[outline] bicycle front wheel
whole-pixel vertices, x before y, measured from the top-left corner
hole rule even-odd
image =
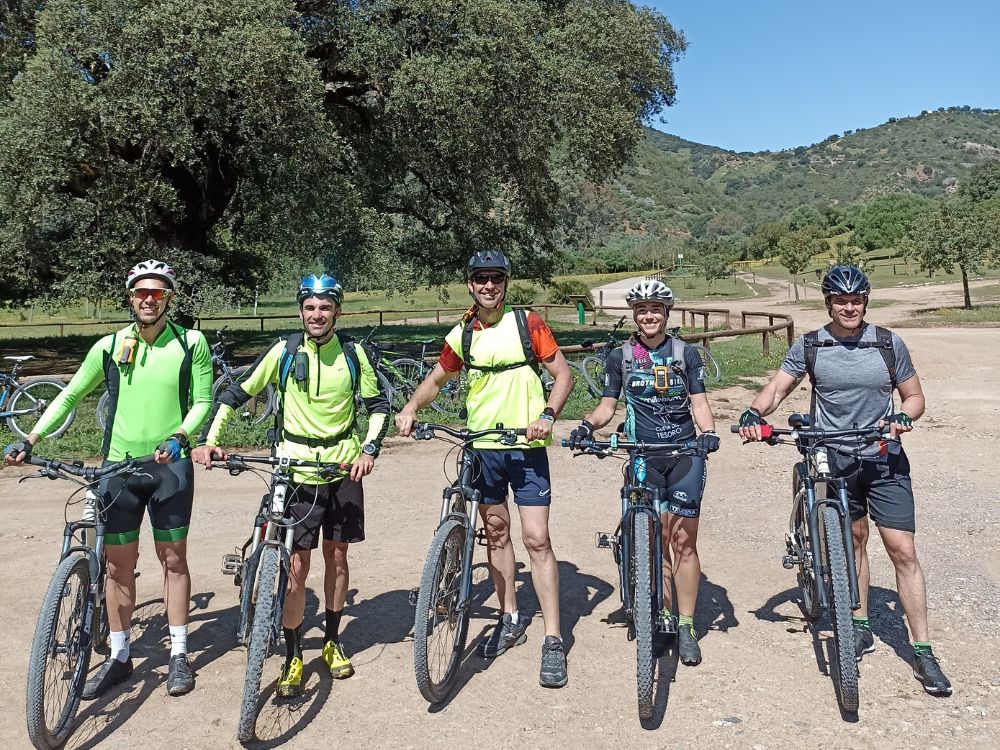
[[[583,359],[580,364],[580,368],[582,372],[584,381],[591,396],[595,398],[601,398],[604,385],[605,363],[600,357],[592,355]]]
[[[106,429],[110,408],[110,393],[106,391],[101,396],[98,401],[96,409],[96,420],[99,427],[102,430]]]
[[[240,417],[246,421],[254,424],[258,424],[268,419],[273,412],[276,399],[274,386],[269,384],[264,390],[253,396],[237,410]],[[239,380],[242,375],[248,370],[248,365],[231,369],[229,375],[223,374],[212,385],[212,400],[214,404],[220,395],[234,382]]]
[[[408,402],[416,388],[420,384],[423,374],[426,370],[416,360],[408,358],[399,358],[390,362],[388,372],[393,389],[392,398],[392,407],[393,413],[397,413]]]
[[[261,554],[257,584],[257,596],[247,654],[247,664],[237,732],[237,739],[242,743],[249,742],[255,735],[255,730],[261,681],[264,663],[270,651],[276,617],[276,608],[281,584],[279,551],[273,546],[268,546]]]
[[[634,518],[633,562],[635,585],[634,593],[633,616],[637,655],[637,670],[636,674],[638,709],[640,719],[648,719],[652,716],[654,671],[652,644],[653,621],[652,602],[653,585],[651,555],[651,536],[654,526],[646,513],[635,513]]]
[[[9,429],[23,439],[29,435],[47,407],[66,387],[61,381],[48,379],[37,379],[23,384],[13,392],[9,404],[10,415],[6,420]],[[48,437],[59,437],[68,429],[75,416],[75,410],[68,414],[61,425],[48,433]]]
[[[854,643],[846,551],[839,513],[829,505],[823,508],[824,534],[826,543],[827,563],[829,572],[830,614],[833,626],[834,668],[830,670],[834,677],[839,702],[844,711],[855,713],[859,706],[858,670]]]
[[[462,522],[453,519],[445,522],[437,530],[426,559],[417,600],[414,625],[414,666],[417,685],[423,697],[430,703],[439,703],[447,697],[455,681],[467,638],[469,610],[468,597],[462,595],[463,563],[466,553],[466,528]],[[465,606],[458,606],[464,598]]]
[[[63,559],[55,571],[42,604],[33,640],[27,672],[26,711],[28,735],[33,746],[39,750],[53,750],[61,746],[70,734],[90,661],[90,647],[84,645],[83,631],[90,594],[90,573],[87,558],[73,554]]]

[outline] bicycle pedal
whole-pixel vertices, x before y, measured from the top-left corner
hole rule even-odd
[[[419,586],[410,590],[408,594],[408,600],[410,605],[416,607],[419,594]]]
[[[482,528],[477,529],[475,539],[476,537],[476,543],[481,546],[488,546],[489,544],[487,533],[485,528],[481,527]]]
[[[242,556],[238,554],[224,554],[221,571],[224,575],[230,575],[237,576],[240,572],[242,566],[243,560]]]
[[[796,558],[791,555],[785,555],[782,559],[783,568],[788,569],[793,569],[798,562],[797,558]]]
[[[595,546],[598,548],[602,548],[609,549],[613,548],[614,536],[613,532],[597,532],[596,535]]]

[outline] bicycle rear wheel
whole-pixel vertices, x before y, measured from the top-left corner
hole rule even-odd
[[[604,367],[604,360],[594,354],[585,358],[581,361],[579,366],[591,397],[600,398],[603,392],[605,368]]]
[[[817,583],[812,564],[812,560],[805,557],[807,553],[812,556],[820,554],[819,542],[810,538],[809,520],[806,506],[805,491],[801,488],[798,471],[793,468],[793,490],[795,507],[792,533],[796,536],[800,546],[801,554],[796,575],[801,597],[801,605],[804,615],[809,622],[815,622],[822,613],[818,594]],[[826,483],[816,483],[815,490],[817,499],[825,497]]]
[[[408,402],[416,388],[420,383],[426,370],[419,362],[410,358],[399,358],[388,363],[391,368],[388,372],[394,391],[392,397],[392,410],[395,414]]]
[[[464,371],[460,371],[457,375],[447,382],[431,405],[437,411],[453,419],[457,419],[465,406],[468,380]]]
[[[463,596],[462,587],[463,560],[466,554],[466,528],[462,522],[452,519],[442,524],[435,534],[425,563],[417,599],[414,626],[414,666],[417,685],[423,697],[430,703],[438,703],[446,698],[454,684],[467,638],[469,609],[468,598]],[[467,602],[460,608],[459,603],[464,597]]]
[[[110,406],[110,393],[106,391],[101,396],[98,401],[96,409],[96,420],[99,428],[103,430],[106,429]]]
[[[61,381],[48,379],[37,379],[23,384],[14,391],[7,407],[12,414],[6,420],[9,429],[23,439],[29,435],[47,407],[66,387]],[[68,429],[75,416],[75,410],[68,414],[61,425],[48,433],[48,437],[59,437]]]
[[[264,663],[270,651],[276,617],[275,608],[281,584],[279,551],[273,546],[267,546],[261,554],[257,584],[257,597],[249,643],[247,650],[247,666],[243,689],[237,734],[237,738],[242,744],[255,737],[255,730],[261,681]]]
[[[823,510],[824,533],[826,544],[827,564],[829,572],[830,612],[833,628],[834,662],[832,670],[839,702],[844,711],[855,713],[859,704],[858,681],[858,670],[853,637],[852,616],[848,576],[847,559],[839,514],[833,507],[825,506]]]
[[[653,526],[648,515],[644,513],[634,514],[633,563],[635,582],[633,612],[633,618],[636,641],[637,659],[636,681],[637,685],[638,713],[641,719],[648,719],[652,716],[654,671],[652,644],[653,621],[652,602],[652,593],[653,587],[651,557],[651,536]]]
[[[269,384],[264,390],[250,398],[238,411],[239,416],[246,421],[253,424],[257,424],[266,420],[272,415],[276,400],[276,393],[273,385]],[[230,375],[223,374],[214,381],[212,388],[212,402],[216,402],[218,398],[233,382],[237,380],[249,369],[248,365],[230,369]]]
[[[717,361],[711,353],[709,349],[702,345],[698,344],[689,344],[689,346],[695,349],[699,354],[703,365],[704,371],[703,378],[706,383],[716,383],[721,381],[721,369]]]
[[[61,746],[69,736],[80,699],[90,660],[90,647],[83,644],[83,628],[90,597],[90,574],[87,558],[72,554],[61,561],[54,574],[42,603],[32,645],[27,671],[26,712],[28,734],[31,742],[39,750],[53,750]]]

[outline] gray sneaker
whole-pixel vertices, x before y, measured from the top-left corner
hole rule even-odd
[[[853,629],[854,640],[856,655],[856,660],[860,662],[864,654],[875,652],[875,647],[874,638],[870,629],[860,628],[856,626]]]
[[[681,626],[678,633],[679,643],[679,657],[681,662],[688,666],[694,666],[700,664],[702,657],[700,648],[698,641],[696,632],[693,626]]]
[[[559,688],[565,686],[568,681],[566,658],[562,640],[555,636],[546,636],[543,644],[539,684],[544,687],[553,688]]]
[[[504,613],[489,636],[481,639],[477,645],[477,653],[484,658],[495,658],[514,646],[522,644],[526,641],[526,630],[529,619],[519,616],[518,623],[513,623],[510,613]]]

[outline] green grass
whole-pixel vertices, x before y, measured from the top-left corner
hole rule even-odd
[[[751,388],[757,387],[753,379],[758,378],[779,365],[787,349],[782,338],[772,336],[770,340],[770,357],[764,357],[761,352],[761,339],[757,335],[714,341],[710,349],[722,368],[723,376],[721,383],[710,386],[710,390],[733,385],[744,385]],[[102,391],[98,390],[86,398],[78,408],[74,422],[63,437],[43,443],[39,454],[65,457],[92,457],[98,454],[104,434],[97,426],[95,414],[96,402]],[[422,339],[442,340],[450,325],[394,326],[382,329],[379,341],[409,355],[420,354],[420,347],[412,342]],[[220,442],[228,446],[259,447],[265,444],[265,436],[270,420],[260,425],[251,425],[234,418],[227,425]],[[43,340],[54,346],[65,373],[73,372],[93,341],[92,337],[77,336]],[[607,329],[602,326],[584,326],[554,321],[552,327],[560,344],[565,346],[582,343],[586,339],[600,339]],[[560,418],[573,421],[581,419],[595,407],[597,401],[590,396],[581,380],[576,384]],[[233,331],[237,352],[247,358],[255,357],[261,348],[274,341],[273,333],[262,334],[258,331]],[[421,419],[442,422],[443,416],[430,408],[421,413]],[[0,443],[6,444],[16,439],[3,424],[0,428]],[[366,419],[362,414],[358,429],[364,434]],[[350,329],[350,333],[360,337],[367,329]],[[572,361],[583,359],[583,354],[571,354],[567,357]],[[435,355],[440,347],[436,344],[427,350]]]
[[[820,310],[825,309],[825,301],[812,291],[809,299],[802,299],[798,302],[791,300],[786,300],[776,304],[783,305],[793,305],[804,308]],[[879,308],[888,307],[898,303],[893,300],[880,299],[877,298],[869,300],[867,308]]]
[[[899,286],[949,283],[962,280],[957,265],[952,274],[937,272],[932,276],[919,270],[919,265],[914,262],[895,261],[895,274],[891,260],[879,260],[865,269],[874,290]],[[818,295],[818,288],[826,268],[825,263],[814,262],[798,278],[801,295],[803,284],[807,289],[805,293],[807,298],[815,291]],[[774,264],[753,269],[749,272],[763,277],[786,282],[792,281],[789,274],[782,266]],[[969,277],[975,279],[996,277],[989,275]],[[817,268],[822,270],[818,279],[815,273]]]
[[[974,306],[971,311],[960,307],[949,307],[921,310],[904,322],[897,324],[897,326],[916,327],[953,326],[965,324],[978,324],[983,325],[1000,324],[1000,304],[980,304]]]

